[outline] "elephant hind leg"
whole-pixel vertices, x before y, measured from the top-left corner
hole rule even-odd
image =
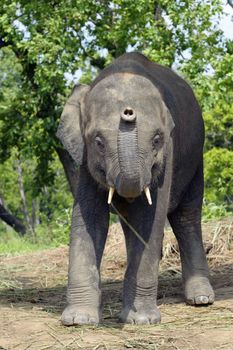
[[[213,303],[214,299],[214,293],[209,280],[209,271],[206,256],[203,245],[201,226],[201,212],[203,192],[203,174],[202,169],[199,169],[193,179],[182,201],[176,210],[168,215],[168,218],[179,245],[182,267],[182,272],[185,291],[185,296],[187,303],[194,305],[204,305]]]

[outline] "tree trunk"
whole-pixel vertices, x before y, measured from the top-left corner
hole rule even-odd
[[[26,228],[20,221],[20,220],[7,211],[3,205],[1,203],[0,205],[0,218],[6,223],[10,226],[17,232],[21,235],[24,235],[26,232]]]
[[[31,223],[33,231],[35,231],[36,226],[39,225],[39,221],[37,216],[38,210],[38,202],[36,198],[32,200],[32,208]]]
[[[233,9],[233,0],[228,0],[227,2]]]
[[[17,160],[16,163],[16,168],[18,175],[18,183],[20,195],[22,203],[22,208],[25,222],[30,231],[31,231],[34,233],[31,223],[31,221],[27,205],[26,194],[25,196],[23,177],[23,171],[21,165],[20,160]]]
[[[162,9],[158,4],[156,0],[154,10],[154,17],[156,21],[159,21],[163,19],[162,16]]]
[[[68,181],[71,192],[73,196],[74,198],[77,190],[79,172],[74,162],[67,151],[61,148],[56,148],[56,151],[61,162],[63,166],[66,177]]]

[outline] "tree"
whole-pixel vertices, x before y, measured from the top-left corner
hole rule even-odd
[[[199,87],[200,99],[203,103],[203,108],[206,128],[205,163],[205,180],[206,188],[205,195],[208,203],[225,204],[228,210],[233,210],[233,192],[232,179],[233,175],[232,171],[233,167],[233,94],[232,90],[233,82],[233,74],[232,70],[233,60],[233,40],[226,40],[224,55],[220,60],[213,61],[214,74],[206,79],[205,84]]]

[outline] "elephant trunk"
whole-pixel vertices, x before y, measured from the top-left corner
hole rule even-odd
[[[116,182],[116,189],[119,194],[124,197],[129,198],[134,198],[140,195],[142,191],[141,171],[141,167],[139,155],[138,142],[137,128],[136,124],[136,120],[126,121],[121,119],[119,127],[118,136],[118,156],[119,162],[120,172],[117,177]]]

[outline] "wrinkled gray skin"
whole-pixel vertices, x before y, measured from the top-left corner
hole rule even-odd
[[[62,315],[63,325],[82,324],[98,324],[101,318],[101,297],[99,268],[107,234],[110,208],[107,201],[109,187],[114,187],[116,191],[113,198],[114,205],[149,245],[147,249],[122,221],[127,246],[127,267],[124,280],[123,295],[123,305],[120,317],[121,322],[141,324],[156,323],[160,321],[160,312],[156,305],[158,280],[158,268],[161,254],[164,226],[167,216],[178,241],[181,255],[183,279],[186,301],[193,305],[204,305],[214,303],[214,293],[209,282],[209,272],[203,247],[201,229],[201,211],[203,192],[203,150],[204,130],[201,111],[190,87],[186,82],[169,69],[153,63],[140,53],[129,53],[118,58],[111,66],[107,67],[91,85],[75,87],[64,109],[58,131],[58,136],[75,161],[80,165],[80,178],[73,210],[70,250],[68,290],[67,294],[68,304]],[[146,186],[150,187],[153,205],[149,205],[143,190]]]

